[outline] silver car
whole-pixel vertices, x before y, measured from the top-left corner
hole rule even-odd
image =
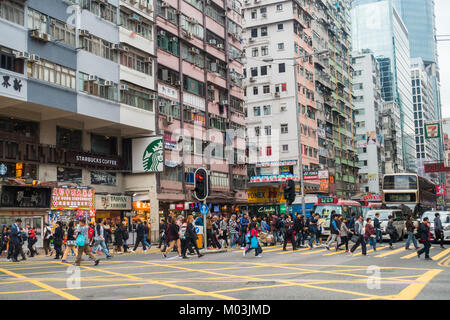
[[[440,218],[442,223],[444,235],[444,240],[446,241],[450,241],[450,211],[426,211],[422,216],[420,219],[420,222],[423,222],[423,218],[427,217],[429,218],[430,226],[430,232],[432,236],[433,238],[434,236],[434,224],[435,214],[438,213],[440,214]]]
[[[389,239],[389,235],[386,232],[387,225],[389,221],[389,216],[393,216],[394,220],[393,219],[393,224],[396,229],[399,236],[398,240],[402,240],[406,234],[406,219],[401,210],[389,209],[379,209],[375,210],[371,210],[367,212],[366,217],[367,218],[375,219],[375,214],[377,213],[381,214],[379,216],[383,240]]]

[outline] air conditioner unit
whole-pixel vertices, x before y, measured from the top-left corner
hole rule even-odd
[[[170,105],[172,106],[176,106],[179,105],[179,102],[175,101],[171,101]]]
[[[198,48],[192,47],[190,48],[190,52],[197,54],[200,54],[200,50]]]
[[[128,52],[129,50],[129,48],[119,43],[120,44],[114,44],[113,48],[118,51],[124,52]]]
[[[260,3],[262,1],[260,0],[254,0],[254,3]]]
[[[208,90],[212,90],[210,91],[215,90],[215,86],[213,85],[209,85],[208,88]]]
[[[209,39],[209,44],[212,45],[216,45],[217,44],[217,40],[213,39],[211,39],[210,41]]]
[[[181,86],[181,81],[177,80],[179,81],[175,81],[175,86]]]
[[[228,100],[223,100],[221,101],[222,105],[228,105]]]
[[[79,32],[80,37],[90,37],[91,35],[89,31],[87,30],[81,29]]]
[[[166,8],[169,7],[169,4],[163,1],[161,5],[161,7],[165,8],[164,7]]]
[[[150,94],[149,97],[150,99],[155,100],[157,99],[157,94]]]
[[[29,61],[34,62],[40,61],[40,56],[39,56],[36,54],[32,54],[29,59]]]
[[[164,36],[166,36],[166,32],[163,30],[159,30],[159,35]]]
[[[98,81],[98,76],[94,75],[89,75],[88,78],[89,81]]]
[[[147,13],[152,13],[153,12],[153,8],[151,4],[149,2],[146,9]]]
[[[153,61],[154,60],[150,57],[148,57],[144,59],[144,62],[148,63],[152,63]]]
[[[125,84],[121,84],[120,86],[120,90],[127,91],[129,90],[129,86]]]
[[[51,37],[50,35],[46,33],[42,33],[42,37],[41,39],[46,42],[50,42],[51,41]]]
[[[30,54],[27,52],[18,51],[14,51],[15,58],[20,59],[28,59],[30,58]]]
[[[146,8],[147,7],[146,0],[140,0],[139,4],[139,8],[142,9]]]
[[[114,85],[114,82],[112,81],[107,80],[105,81],[104,82],[104,86],[105,86],[109,87]]]
[[[267,13],[262,13],[262,17],[267,17]]]
[[[130,3],[134,5],[135,4],[137,3],[137,0],[129,0]]]
[[[174,42],[178,40],[178,38],[176,37],[172,37],[171,36],[170,41]]]
[[[249,42],[254,42],[255,40],[255,39],[251,37],[250,39],[249,37]]]
[[[194,18],[190,17],[186,17],[186,21],[192,24],[196,24],[197,22],[198,21]]]
[[[251,82],[255,82],[256,80],[256,78],[254,77],[250,77],[249,80]]]
[[[280,92],[275,92],[274,95],[276,97],[280,97]]]
[[[287,106],[281,106],[280,108],[280,112],[281,110],[282,112],[287,110]]]
[[[37,39],[41,39],[42,37],[42,33],[38,30],[32,30],[30,34],[31,37]]]
[[[190,32],[185,32],[185,37],[189,39],[192,39],[193,38],[193,34]]]
[[[219,49],[223,49],[224,48],[223,44],[217,44],[217,48]]]
[[[174,119],[173,116],[168,115],[167,118],[167,122],[169,123],[173,123]]]
[[[130,19],[141,22],[143,19],[142,17],[135,13],[131,15],[130,18]]]
[[[246,4],[250,4],[250,0],[244,0],[245,5]]]

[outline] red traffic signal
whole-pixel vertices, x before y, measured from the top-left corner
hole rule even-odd
[[[202,201],[206,200],[209,194],[209,182],[207,170],[203,168],[198,168],[195,173],[194,188],[194,197],[198,199],[196,200]]]

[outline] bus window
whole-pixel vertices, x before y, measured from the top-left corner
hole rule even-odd
[[[342,207],[342,214],[344,218],[347,218],[351,216],[351,209],[348,207],[350,206],[344,205]]]
[[[357,217],[362,216],[363,216],[363,212],[362,208],[358,206],[354,206],[353,209],[354,210],[356,211],[356,215]]]

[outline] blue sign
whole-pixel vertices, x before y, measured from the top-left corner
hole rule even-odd
[[[1,163],[0,166],[0,175],[5,175],[7,172],[7,166],[5,164]]]
[[[199,228],[197,227],[195,227],[195,230],[198,235],[199,232]]]
[[[200,212],[204,215],[206,215],[207,214],[209,210],[207,205],[206,204],[202,204],[200,208]]]

